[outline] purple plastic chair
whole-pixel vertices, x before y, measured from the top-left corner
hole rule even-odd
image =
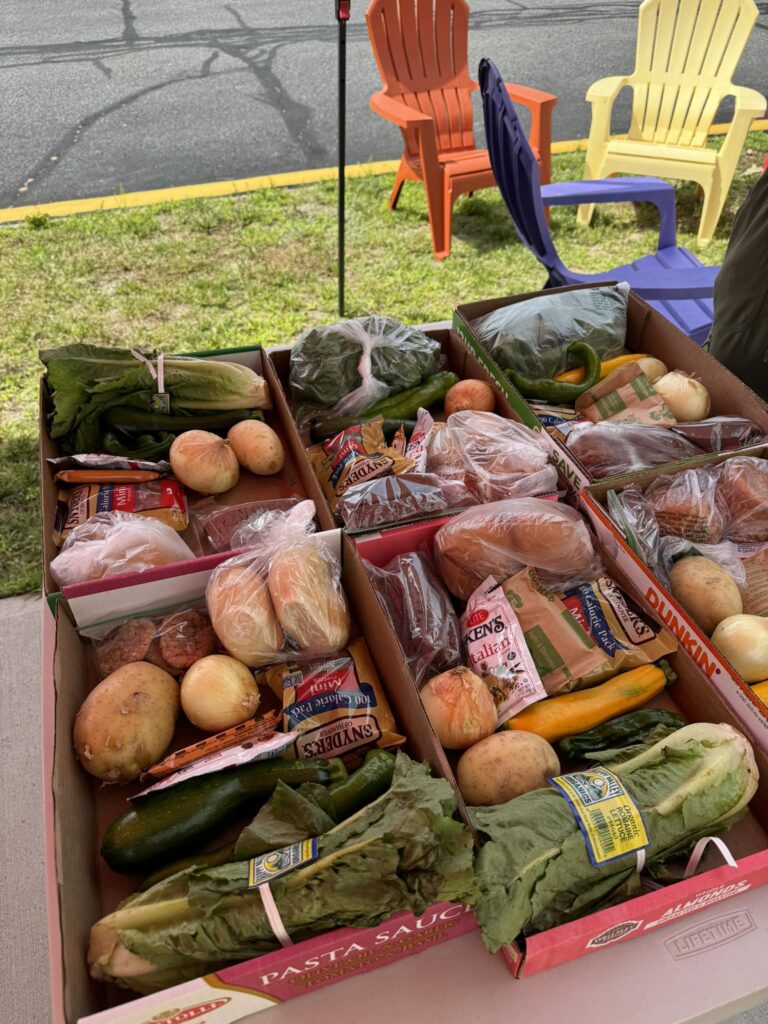
[[[479,71],[487,145],[494,174],[519,238],[549,273],[544,288],[575,284],[626,280],[631,289],[700,345],[706,341],[713,320],[713,285],[720,267],[704,266],[689,250],[676,245],[674,187],[658,179],[645,177],[619,178],[540,185],[538,166],[498,69],[490,60],[482,59]],[[649,201],[658,207],[661,219],[658,248],[655,253],[604,273],[580,274],[567,269],[558,256],[545,218],[545,206],[631,201]]]

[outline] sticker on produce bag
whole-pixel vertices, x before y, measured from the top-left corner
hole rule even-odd
[[[497,722],[500,726],[529,705],[546,697],[546,692],[524,638],[523,630],[502,589],[493,577],[489,577],[470,597],[459,624],[466,665],[486,682],[497,708]]]
[[[270,883],[286,874],[315,860],[318,853],[317,838],[313,837],[282,848],[250,859],[248,866],[248,889],[255,889],[266,883]]]
[[[649,841],[642,815],[618,777],[605,768],[600,767],[592,770],[567,774],[548,779],[550,784],[564,796],[574,814],[585,839],[591,863],[596,867],[649,847]]]

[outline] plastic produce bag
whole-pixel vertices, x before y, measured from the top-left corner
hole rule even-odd
[[[392,317],[374,315],[310,329],[302,334],[291,350],[290,385],[295,401],[322,407],[323,418],[360,413],[382,398],[416,386],[438,370],[441,353],[440,344],[415,328],[404,325]]]
[[[739,588],[743,590],[747,584],[747,572],[738,546],[730,541],[722,541],[717,544],[693,543],[679,537],[668,536],[662,538],[659,545],[659,557],[657,572],[667,586],[669,581],[669,571],[673,564],[682,557],[689,555],[700,555],[720,565],[733,579]]]
[[[619,528],[630,547],[650,568],[655,568],[658,561],[658,551],[660,536],[659,528],[654,509],[637,486],[629,486],[619,493],[609,491],[607,497],[608,510],[614,522]]]
[[[539,432],[490,412],[462,411],[449,416],[445,426],[433,434],[428,456],[428,470],[447,480],[461,481],[483,502],[550,493],[557,489],[557,471],[549,461],[549,451]]]
[[[584,467],[594,480],[633,472],[701,455],[701,449],[685,438],[678,435],[674,429],[645,425],[638,425],[604,422],[597,423],[578,423],[567,431],[566,444],[568,448]]]
[[[567,347],[574,342],[586,342],[596,349],[602,361],[622,354],[626,337],[627,302],[630,289],[627,283],[548,294],[499,308],[475,320],[472,325],[483,347],[502,367],[534,377],[553,377],[577,364],[568,360]]]
[[[312,536],[314,504],[307,500],[286,513],[272,512],[256,518],[240,527],[252,531],[254,547],[219,564],[211,575],[206,591],[206,602],[212,625],[220,641],[230,654],[252,667],[303,657],[318,657],[333,654],[345,646],[349,638],[350,622],[346,599],[341,583],[341,564],[318,538]]]
[[[752,457],[738,456],[721,463],[715,471],[717,478],[717,496],[728,510],[729,521],[725,534],[729,540],[741,543],[758,543],[768,541],[768,461]]]
[[[661,536],[674,535],[692,541],[715,544],[726,534],[729,518],[729,508],[718,484],[717,473],[705,468],[696,468],[673,475],[657,477],[646,489],[645,497],[654,511],[659,527]]]
[[[117,623],[113,621],[80,629],[80,634],[92,640],[97,671],[101,680],[126,664],[141,661],[146,661],[177,677],[198,660],[214,653],[220,645],[210,623],[204,603],[190,607],[184,607],[159,615],[145,615],[132,617]]]
[[[399,476],[382,477],[349,488],[340,500],[336,510],[349,532],[361,532],[387,525],[443,515],[479,504],[478,498],[459,480],[445,480],[434,474],[405,473]]]
[[[600,557],[593,548],[591,534],[580,514],[567,505],[537,498],[520,498],[485,504],[461,513],[439,529],[434,542],[434,557],[442,579],[454,595],[465,600],[490,576],[501,582],[527,566],[535,567],[543,585],[551,589],[564,589],[595,578],[601,571]]]
[[[159,520],[133,513],[108,512],[95,515],[71,531],[67,537],[58,556],[52,560],[50,567],[52,575],[58,586],[65,587],[78,583],[128,573],[136,573],[166,565],[195,558],[195,554],[174,529]]]
[[[432,560],[426,553],[412,552],[397,556],[382,568],[365,562],[366,571],[398,638],[415,681],[419,685],[432,676],[455,666],[461,662],[461,645],[458,620],[449,594],[439,576]]]

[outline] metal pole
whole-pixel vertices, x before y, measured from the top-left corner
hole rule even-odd
[[[345,205],[346,89],[346,24],[349,19],[351,0],[336,0],[336,14],[339,26],[338,49],[338,218],[338,300],[339,316],[344,318],[345,310]]]

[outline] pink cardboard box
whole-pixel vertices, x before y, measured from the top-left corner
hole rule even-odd
[[[503,954],[514,977],[526,977],[663,926],[768,882],[768,759],[759,747],[755,752],[762,780],[749,812],[727,835],[726,841],[737,862],[737,867],[723,866],[721,858],[708,855],[707,864],[692,878],[645,894],[568,924],[539,933],[504,949]],[[678,678],[672,689],[654,702],[680,712],[689,722],[700,721],[725,722],[740,728],[740,722],[718,686],[712,684],[685,652],[680,651],[668,658]],[[357,538],[354,543],[361,558],[381,568],[398,554],[430,548],[441,521],[406,526]],[[611,559],[611,544],[604,544],[602,533],[599,538],[607,572],[648,616],[653,611],[635,580],[623,571],[623,564]]]

